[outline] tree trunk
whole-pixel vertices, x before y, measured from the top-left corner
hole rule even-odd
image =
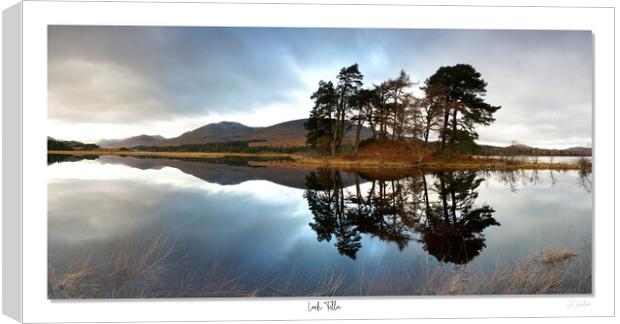
[[[429,216],[431,213],[431,208],[429,200],[428,192],[428,188],[426,180],[424,173],[422,176],[424,195],[424,199],[426,215],[428,219],[430,219]]]
[[[338,148],[340,148],[342,144],[343,139],[346,132],[345,113],[346,106],[343,102],[343,107],[341,111],[341,119],[340,124],[341,122],[340,131],[340,132],[338,144]]]
[[[457,220],[456,219],[456,200],[454,188],[453,188],[449,191],[451,191],[451,198],[452,208],[451,210],[453,221],[456,225]]]
[[[345,122],[344,124],[345,112],[345,95],[347,88],[346,83],[341,90],[340,100],[337,114],[336,115],[337,123],[338,127],[334,137],[335,137],[335,144],[332,151],[332,156],[337,152],[341,145],[343,137]]]
[[[331,143],[331,154],[332,156],[336,154],[336,146],[337,138],[338,126],[338,122],[336,122],[336,126],[334,130],[333,137]]]
[[[457,128],[457,121],[458,105],[455,105],[453,111],[452,135],[450,139],[450,145],[449,158],[451,158],[455,148],[455,140]]]
[[[361,193],[360,182],[360,177],[358,173],[357,174],[356,172],[355,177],[356,194],[358,201],[358,206],[363,203],[363,198]]]
[[[369,124],[369,126],[372,132],[373,139],[376,139],[376,132],[375,125],[373,121],[373,116],[371,112],[367,117]],[[372,107],[368,108],[372,111]]]
[[[332,120],[330,119],[333,124],[332,131],[333,131],[331,145],[331,154],[332,156],[336,154],[337,148],[337,143],[339,124],[340,126],[339,119],[339,106],[338,106],[336,111],[335,118]]]
[[[444,107],[445,112],[444,113],[444,117],[442,130],[441,137],[441,149],[445,151],[446,141],[446,137],[448,133],[448,127],[450,110],[448,107]]]
[[[381,139],[385,139],[386,135],[386,129],[385,120],[385,116],[382,116],[382,119],[380,129],[380,137]]]
[[[447,196],[446,189],[443,177],[443,175],[440,175],[439,180],[440,180],[441,192],[442,201],[443,207],[444,218],[448,223],[449,221],[448,209]]]
[[[361,132],[362,126],[361,117],[358,121],[357,125],[355,141],[353,155],[354,157],[357,156],[358,151],[359,147]]]
[[[396,137],[397,129],[397,114],[395,111],[394,114],[392,122],[392,141],[394,141]]]
[[[368,193],[368,196],[366,200],[368,203],[372,203],[372,200],[374,196],[375,192],[375,188],[376,180],[372,180],[371,188],[370,189]]]

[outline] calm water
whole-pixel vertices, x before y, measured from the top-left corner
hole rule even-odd
[[[48,189],[49,297],[57,298],[260,296],[359,295],[413,295],[431,293],[428,286],[441,284],[454,271],[462,269],[473,275],[491,274],[498,269],[513,267],[549,249],[578,251],[588,268],[592,226],[591,174],[581,174],[577,171],[529,171],[484,173],[472,171],[355,173],[335,170],[309,170],[252,166],[241,160],[211,161],[122,157],[92,157],[83,159],[49,156]],[[590,277],[584,282],[569,281],[570,292],[590,292]]]
[[[512,158],[526,162],[551,163],[575,163],[581,159],[585,158],[591,161],[591,157],[589,156],[540,156],[536,157],[528,156],[516,156],[512,157],[494,156],[477,156],[483,158],[496,158],[494,159]]]

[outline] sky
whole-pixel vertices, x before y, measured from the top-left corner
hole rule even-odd
[[[173,137],[212,122],[233,121],[252,126],[267,126],[290,120],[307,118],[314,102],[310,99],[320,80],[333,81],[342,67],[358,63],[366,88],[398,75],[403,68],[419,86],[441,66],[465,63],[473,66],[488,84],[485,99],[489,104],[503,106],[495,115],[496,121],[490,126],[478,126],[479,143],[501,145],[516,143],[546,148],[565,148],[575,146],[590,146],[592,142],[593,42],[590,31],[543,31],[299,28],[55,26],[48,26],[48,135],[60,139],[93,142],[103,138],[122,138],[143,134]],[[415,86],[411,91],[418,95],[422,94]]]

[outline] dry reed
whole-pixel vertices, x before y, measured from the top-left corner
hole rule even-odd
[[[121,244],[110,262],[94,263],[92,255],[85,253],[62,272],[52,268],[48,272],[48,294],[51,299],[74,298],[139,298],[162,297],[248,297],[271,296],[369,296],[440,295],[497,295],[591,293],[591,261],[588,246],[580,252],[560,249],[550,249],[509,266],[496,265],[491,272],[474,271],[467,265],[452,265],[434,261],[427,257],[416,258],[420,263],[401,273],[393,273],[386,265],[367,270],[361,262],[357,278],[348,273],[324,267],[319,271],[311,272],[293,264],[288,275],[282,279],[282,273],[269,278],[247,273],[236,274],[223,266],[221,257],[216,256],[197,265],[191,262],[175,242],[165,237],[159,236],[144,244],[125,242]],[[177,268],[192,269],[179,273]]]

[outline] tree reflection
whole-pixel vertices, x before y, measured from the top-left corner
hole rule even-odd
[[[99,157],[96,155],[77,155],[55,154],[47,154],[47,164],[48,166],[56,163],[69,162],[75,162],[83,160],[95,160]]]
[[[580,170],[578,176],[579,174],[577,181],[578,185],[584,189],[587,193],[591,193],[592,191],[592,173],[593,172],[589,171]]]
[[[357,217],[352,217],[346,207],[344,194],[340,172],[333,170],[321,170],[318,172],[312,172],[306,176],[306,183],[307,189],[304,195],[308,202],[310,210],[314,216],[314,223],[309,223],[310,226],[317,234],[319,241],[331,241],[333,235],[336,237],[336,246],[340,254],[346,255],[354,259],[358,250],[361,248],[359,230],[354,222]]]
[[[586,192],[591,193],[592,191],[592,163],[591,159],[582,158],[577,161],[578,166],[579,164],[578,179],[578,183]]]
[[[473,205],[478,196],[477,188],[484,179],[476,177],[476,172],[470,171],[461,171],[459,172],[438,172],[435,176],[437,180],[434,185],[439,197],[440,202],[433,205],[427,204],[426,221],[419,223],[417,230],[421,235],[419,240],[427,251],[440,261],[461,264],[467,263],[477,256],[486,245],[483,230],[492,225],[500,225],[493,217],[494,210],[486,204],[478,207]]]
[[[410,241],[415,240],[421,243],[427,251],[441,261],[461,264],[466,263],[478,255],[485,245],[484,229],[492,225],[499,225],[492,216],[494,210],[488,205],[476,206],[475,202],[478,196],[477,188],[483,180],[472,171],[454,171],[392,179],[380,179],[364,176],[369,182],[365,191],[361,189],[359,173],[355,175],[355,188],[344,190],[340,171],[324,169],[311,172],[306,176],[306,190],[304,194],[314,218],[310,226],[316,233],[319,241],[330,241],[335,238],[335,244],[340,254],[354,259],[361,246],[361,233],[366,234],[384,241],[394,243],[402,251]]]

